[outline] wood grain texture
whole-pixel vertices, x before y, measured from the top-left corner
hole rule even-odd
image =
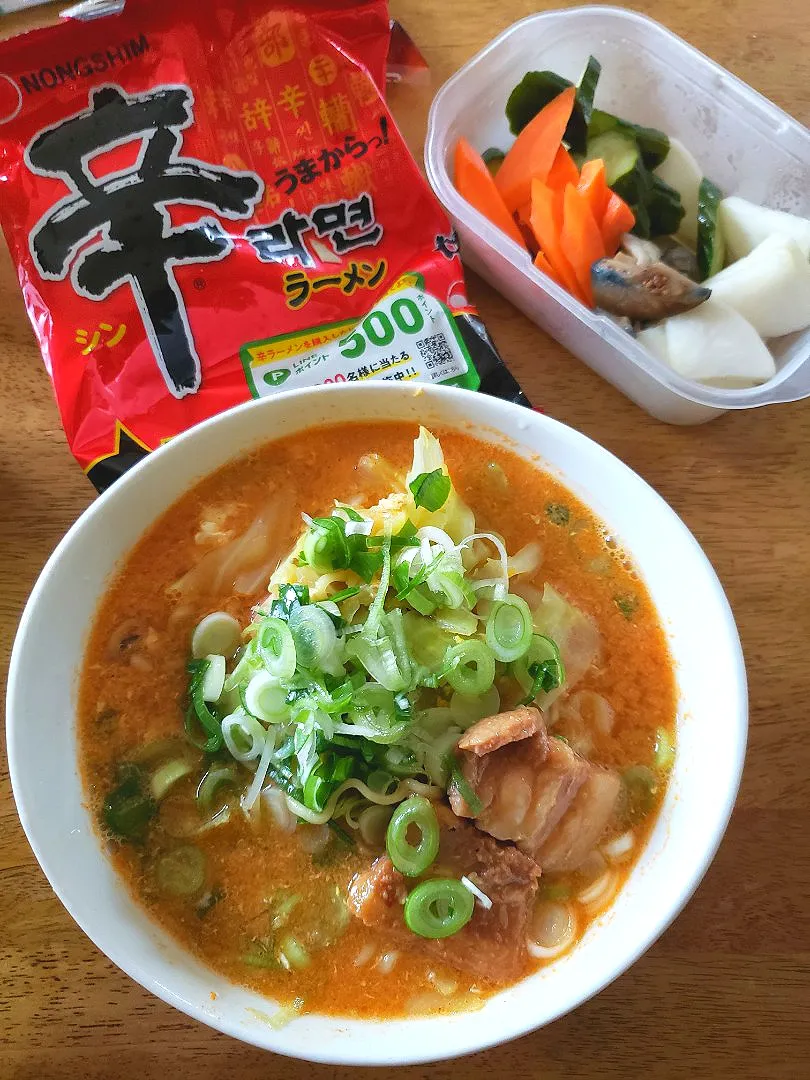
[[[728,593],[738,621],[750,676],[751,720],[749,751],[739,802],[718,857],[687,909],[649,953],[602,994],[545,1030],[463,1062],[402,1070],[402,1080],[493,1077],[620,1080],[635,1076],[797,1080],[810,1074],[810,910],[810,742],[807,725],[810,677],[810,403],[728,415],[704,427],[677,430],[653,420],[577,362],[472,274],[469,289],[505,358],[535,403],[607,446],[650,482],[682,516],[709,555]],[[37,866],[16,818],[4,756],[0,772],[0,1080],[157,1080],[168,1075],[219,1078],[347,1078],[351,1071],[290,1062],[247,1048],[184,1017],[142,990],[101,956],[62,909]],[[6,252],[0,265],[0,659],[4,672],[19,613],[42,564],[65,530],[92,499],[90,487],[69,454]],[[806,1],[775,5],[767,0],[681,1],[648,0],[631,6],[656,17],[802,120],[810,120],[810,22]],[[436,87],[504,26],[536,9],[526,0],[393,0],[392,11],[411,31],[429,60]],[[428,95],[399,89],[393,106],[415,149],[419,147]],[[30,17],[5,20],[0,34],[34,21]],[[373,1080],[393,1071],[367,1070]]]

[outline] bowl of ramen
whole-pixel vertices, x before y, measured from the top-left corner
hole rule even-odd
[[[725,596],[704,554],[680,520],[640,478],[595,443],[545,416],[463,389],[376,384],[296,391],[236,408],[179,437],[131,471],[82,516],[52,555],[29,600],[14,648],[8,698],[8,748],[15,799],[31,845],[59,898],[91,939],[122,969],[167,1002],[225,1033],[283,1054],[339,1064],[413,1063],[471,1052],[546,1024],[581,1003],[625,970],[675,917],[705,872],[726,826],[742,768],[747,726],[745,673],[736,629]]]

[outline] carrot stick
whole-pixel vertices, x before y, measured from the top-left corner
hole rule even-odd
[[[564,190],[567,183],[578,184],[580,175],[575,162],[565,147],[561,145],[558,149],[546,181],[547,185],[554,189]]]
[[[456,144],[454,161],[455,185],[461,196],[493,224],[522,247],[526,247],[520,232],[496,187],[493,179],[483,160],[466,139],[460,138]]]
[[[568,87],[540,111],[519,134],[511,149],[507,152],[495,179],[495,184],[510,212],[514,212],[517,208],[531,198],[532,179],[547,180],[573,109],[575,97],[575,87]]]
[[[578,182],[574,181],[589,204],[592,213],[598,225],[601,225],[611,192],[607,185],[604,161],[600,159],[584,162]]]
[[[588,306],[594,307],[591,284],[591,266],[606,254],[603,239],[588,203],[577,187],[571,184],[566,186],[563,198],[563,223],[561,233],[561,246],[573,269]]]
[[[617,253],[621,236],[630,231],[635,224],[635,217],[631,208],[615,193],[611,191],[601,225],[602,235],[606,253],[610,258]]]
[[[542,251],[538,251],[534,259],[535,266],[545,274],[553,281],[562,287],[562,283],[552,268],[548,260]]]
[[[560,241],[560,235],[562,224],[562,193],[554,191],[541,181],[533,180],[531,186],[531,210],[530,223],[538,244],[558,281],[577,299],[583,300],[583,295],[572,267],[564,253]]]

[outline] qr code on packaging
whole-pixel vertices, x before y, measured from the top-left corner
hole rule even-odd
[[[444,333],[440,332],[416,341],[416,346],[427,370],[439,370],[455,363],[454,353],[448,340]]]

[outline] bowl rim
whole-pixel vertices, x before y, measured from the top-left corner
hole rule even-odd
[[[505,1029],[483,1028],[480,1035],[460,1046],[451,1038],[441,1052],[420,1052],[418,1045],[395,1057],[352,1051],[358,1040],[348,1038],[340,1052],[321,1052],[316,1044],[291,1049],[278,1039],[282,1032],[263,1027],[261,1038],[224,1015],[213,1015],[164,984],[123,947],[100,942],[92,917],[65,898],[60,877],[53,872],[38,840],[38,831],[25,800],[21,798],[18,771],[18,715],[23,709],[21,696],[26,688],[21,665],[35,611],[42,604],[65,551],[79,542],[86,527],[112,503],[126,500],[134,477],[149,473],[198,439],[198,432],[212,430],[227,418],[250,410],[277,407],[280,396],[292,410],[326,394],[354,393],[360,399],[380,393],[405,397],[414,395],[414,388],[381,382],[357,385],[308,387],[250,401],[212,417],[190,429],[141,460],[81,513],[52,552],[40,573],[23,610],[12,649],[6,695],[6,737],[11,786],[19,818],[31,848],[53,891],[81,930],[106,957],[148,991],[203,1024],[248,1044],[299,1060],[346,1066],[382,1066],[419,1064],[461,1057],[505,1043],[554,1022],[589,1000],[631,967],[673,922],[700,884],[723,838],[738,793],[745,756],[748,725],[748,691],[743,654],[733,614],[721,584],[707,556],[679,516],[652,487],[620,459],[591,438],[546,415],[501,399],[480,395],[491,415],[487,426],[509,438],[508,418],[543,427],[555,438],[562,437],[608,459],[659,504],[703,566],[713,586],[716,605],[723,618],[728,644],[734,655],[736,698],[733,757],[722,810],[708,829],[701,859],[678,888],[670,892],[654,928],[603,970],[585,992],[546,1019],[535,1019],[527,1010],[516,1010],[515,1021]],[[423,384],[418,389],[431,397],[467,400],[470,390]],[[165,504],[151,520],[165,512],[183,493],[229,461],[250,451],[243,448],[194,480]],[[350,1021],[375,1025],[403,1022],[399,1017],[388,1020]],[[269,432],[267,438],[250,443],[254,447],[278,437]],[[131,550],[130,544],[116,560],[118,566]],[[328,426],[329,421],[319,420],[311,428]],[[448,1017],[413,1018],[440,1022]],[[449,419],[448,426],[459,427],[457,420]],[[184,955],[190,955],[183,945],[179,946]],[[306,422],[295,431],[307,430]]]

